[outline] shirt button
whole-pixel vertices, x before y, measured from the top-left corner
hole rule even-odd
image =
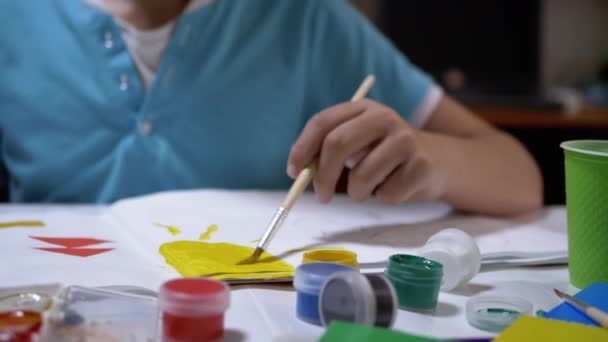
[[[146,120],[139,122],[139,127],[138,127],[140,135],[144,136],[148,136],[151,134],[153,126],[151,122],[147,120]]]
[[[114,43],[113,38],[113,34],[111,31],[107,31],[104,35],[104,46],[105,48],[110,49],[112,48]]]
[[[124,91],[128,90],[129,86],[129,80],[127,75],[126,74],[122,74],[121,76],[120,74],[120,84],[119,86],[120,90]]]

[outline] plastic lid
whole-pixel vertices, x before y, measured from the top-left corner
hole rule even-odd
[[[374,292],[369,282],[364,275],[357,272],[342,271],[344,272],[338,272],[329,277],[322,288],[319,303],[321,321],[325,327],[335,320],[352,322],[361,324],[374,325],[376,314],[376,300]]]
[[[156,292],[142,287],[126,285],[111,285],[109,286],[102,286],[97,288],[101,289],[127,293],[143,296],[146,296],[154,298],[158,298],[158,293]]]
[[[321,249],[317,250],[314,250],[304,253],[302,260],[302,263],[333,263],[342,264],[357,269],[359,266],[357,260],[357,254],[351,251],[345,250],[338,250]]]
[[[466,311],[467,321],[473,326],[480,329],[493,332],[499,332],[506,328],[522,315],[531,315],[534,306],[528,301],[522,298],[516,297],[488,296],[478,296],[470,299],[466,305]]]
[[[328,277],[337,272],[346,271],[357,272],[352,268],[344,265],[332,263],[312,263],[308,264],[303,264],[297,267],[296,269],[293,283],[296,290],[311,293],[316,293],[320,291],[324,283],[328,278]]]
[[[47,310],[51,307],[52,303],[52,299],[48,296],[44,294],[32,293],[22,293],[11,295],[4,297],[0,298],[0,312],[10,311],[17,310],[25,310],[42,312]]]
[[[455,228],[447,228],[433,235],[427,240],[427,245],[433,242],[442,241],[457,243],[459,245],[463,247],[468,251],[480,253],[479,248],[474,238],[469,234],[462,230]]]
[[[68,286],[57,299],[57,304],[53,306],[49,312],[45,314],[45,321],[50,324],[43,324],[40,340],[47,341],[64,340],[58,337],[73,330],[95,325],[103,326],[105,335],[114,340],[130,340],[132,336],[137,336],[141,340],[155,340],[156,330],[155,328],[158,322],[158,300],[152,297],[105,289],[76,286]]]
[[[346,272],[334,273],[325,283],[321,291],[319,306],[321,321],[325,327],[333,321],[345,321],[368,325],[378,325],[389,327],[393,325],[396,315],[397,303],[395,290],[391,284],[384,276],[375,274],[363,275],[357,272]]]
[[[203,278],[181,278],[168,281],[162,285],[159,295],[159,299],[161,310],[180,315],[208,315],[221,314],[225,312],[229,305],[230,293],[228,286],[224,282]]]

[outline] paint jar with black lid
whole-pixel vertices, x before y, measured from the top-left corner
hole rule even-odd
[[[391,327],[395,320],[398,305],[395,289],[389,280],[382,274],[363,274],[356,272],[337,272],[327,279],[321,291],[319,302],[319,308],[322,324],[327,327],[333,320],[351,322],[370,326]]]

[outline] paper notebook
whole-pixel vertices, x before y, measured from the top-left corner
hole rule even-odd
[[[180,275],[158,251],[162,245],[179,241],[201,242],[201,246],[208,244],[227,243],[253,249],[285,194],[281,192],[199,190],[161,193],[119,201],[109,206],[0,206],[0,249],[10,267],[0,267],[0,287],[37,283],[59,282],[87,286],[97,286],[123,284],[155,289],[166,280]],[[511,220],[455,215],[448,206],[442,203],[406,204],[399,206],[384,206],[373,200],[360,204],[344,196],[337,196],[330,205],[321,205],[312,194],[303,194],[268,249],[269,253],[287,263],[283,265],[268,263],[268,269],[247,270],[248,276],[284,280],[300,262],[304,250],[321,247],[349,249],[357,253],[362,271],[373,271],[393,253],[414,253],[432,234],[449,227],[457,227],[475,236],[482,252],[501,262],[512,260],[539,260],[539,255],[565,254],[567,244],[565,214],[562,208],[546,210],[532,217]],[[187,267],[189,273],[208,268],[209,262],[199,260],[197,267]],[[184,257],[173,253],[176,258]]]

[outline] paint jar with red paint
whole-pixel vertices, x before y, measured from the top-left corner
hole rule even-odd
[[[212,341],[221,339],[224,332],[224,315],[229,305],[230,293],[228,286],[224,282],[203,278],[181,278],[168,281],[162,285],[159,295],[159,305],[162,317],[162,339],[166,342],[179,342]]]
[[[42,315],[40,312],[15,310],[15,311],[4,312],[0,313],[0,342],[30,342],[33,340],[33,336],[37,333],[41,326],[42,322]]]

